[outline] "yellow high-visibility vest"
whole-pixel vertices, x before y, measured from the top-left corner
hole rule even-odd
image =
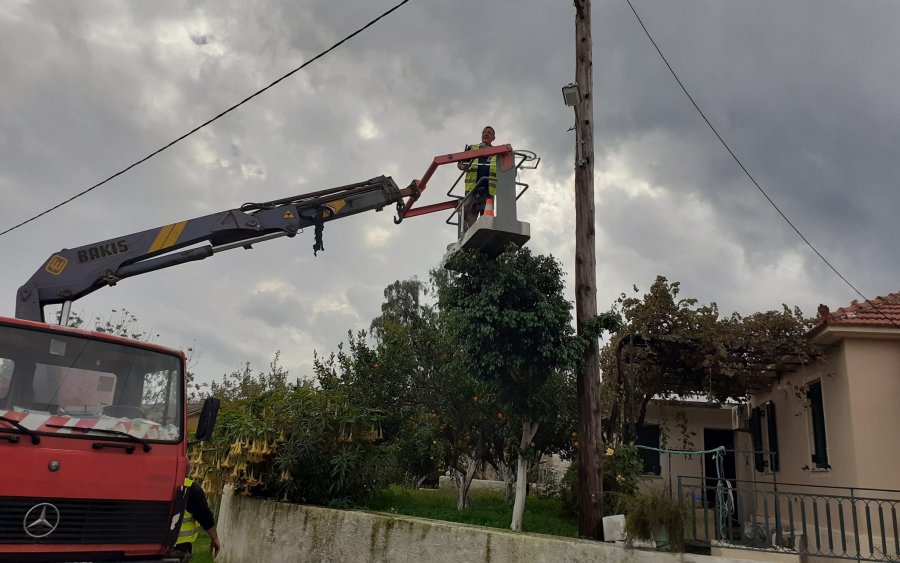
[[[194,543],[198,537],[201,527],[190,512],[185,508],[184,513],[178,538],[175,544]],[[184,481],[185,493],[185,497],[187,497],[187,492],[194,481],[186,477]]]
[[[487,184],[489,194],[492,196],[496,195],[497,161],[497,155],[488,157],[489,172]],[[479,165],[478,160],[473,160],[466,172],[465,183],[465,193],[469,193],[474,188],[478,178],[478,173]],[[482,148],[480,143],[470,145],[472,151]]]

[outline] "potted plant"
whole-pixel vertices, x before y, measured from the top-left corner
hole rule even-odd
[[[625,536],[630,541],[636,540],[653,541],[659,550],[672,551],[684,551],[684,535],[685,515],[677,499],[672,498],[664,489],[655,488],[639,492],[630,499],[626,508],[625,525]]]

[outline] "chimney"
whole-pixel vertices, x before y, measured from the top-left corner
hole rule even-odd
[[[820,304],[818,307],[818,314],[819,318],[822,323],[828,323],[832,318],[830,311],[828,306],[824,304]]]

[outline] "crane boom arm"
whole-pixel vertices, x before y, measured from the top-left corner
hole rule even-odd
[[[124,278],[206,258],[217,252],[238,247],[250,248],[252,244],[283,236],[293,237],[304,228],[315,227],[314,251],[324,250],[321,239],[322,225],[327,222],[370,210],[378,210],[395,203],[402,220],[403,197],[417,197],[418,191],[414,185],[401,190],[390,177],[380,176],[366,181],[264,203],[246,204],[240,208],[216,213],[71,249],[64,249],[52,255],[18,291],[16,306],[16,318],[44,322],[43,306],[76,300],[104,286],[113,285]]]

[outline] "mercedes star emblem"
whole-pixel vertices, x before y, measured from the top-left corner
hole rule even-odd
[[[30,536],[36,538],[46,537],[54,531],[59,524],[60,518],[59,510],[53,504],[47,503],[41,503],[32,507],[26,514],[23,520],[24,531]]]

